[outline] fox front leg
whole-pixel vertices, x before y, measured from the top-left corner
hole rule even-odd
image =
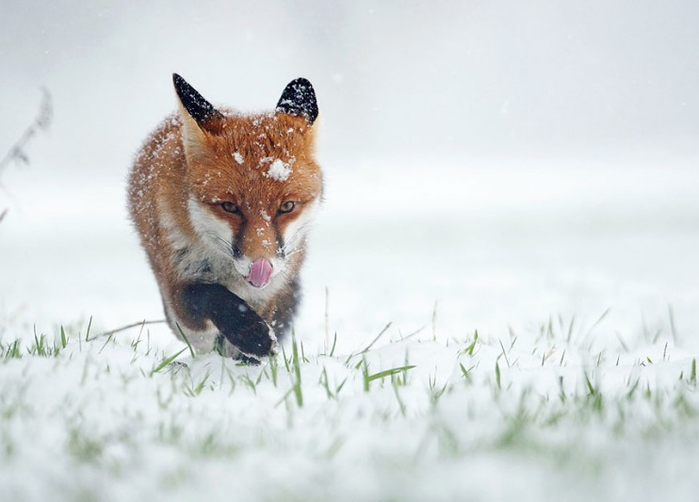
[[[225,287],[219,284],[201,283],[192,283],[184,286],[181,290],[181,300],[189,316],[195,324],[204,324],[207,320],[211,321],[225,338],[244,355],[256,359],[267,355],[276,353],[278,345],[276,337],[271,327],[244,301]]]

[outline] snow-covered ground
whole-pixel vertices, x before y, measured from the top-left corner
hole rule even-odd
[[[695,363],[699,352],[699,86],[697,1],[612,0],[604,2],[377,1],[257,2],[218,0],[151,2],[0,0],[0,156],[10,149],[34,115],[43,85],[53,98],[54,120],[26,149],[31,164],[0,171],[0,247],[0,501],[267,500],[427,501],[660,500],[695,502],[699,490],[699,396]],[[315,85],[321,113],[320,155],[327,182],[326,203],[312,235],[303,277],[305,301],[285,353],[254,368],[211,354],[193,357],[163,324],[154,323],[101,337],[112,328],[163,318],[157,287],[126,216],[124,184],[130,159],[147,133],[176,106],[170,75],[178,71],[212,102],[246,110],[271,109],[288,81],[303,75]]]
[[[163,318],[157,288],[125,216],[123,182],[103,177],[74,180],[38,165],[7,171],[2,183],[12,195],[10,211],[0,226],[0,332],[3,356],[0,367],[0,500],[507,500],[694,500],[699,488],[696,357],[699,353],[699,187],[695,157],[667,152],[652,156],[627,155],[591,160],[569,158],[400,158],[353,162],[324,158],[328,199],[311,238],[309,259],[303,272],[305,300],[296,328],[297,356],[289,339],[283,356],[257,367],[239,366],[216,355],[192,356],[163,325],[154,324],[104,337],[100,333],[133,322]]]

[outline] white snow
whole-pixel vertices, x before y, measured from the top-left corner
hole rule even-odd
[[[244,161],[244,159],[242,155],[239,151],[236,151],[232,153],[234,159],[237,163],[242,165]]]
[[[132,500],[134,496],[187,501],[205,494],[208,500],[228,500],[234,483],[236,497],[267,500],[297,494],[305,500],[397,499],[402,500],[505,499],[615,500],[624,497],[692,499],[698,478],[694,461],[699,430],[691,415],[699,406],[691,367],[699,351],[698,267],[699,237],[695,219],[699,182],[688,164],[655,166],[619,162],[572,166],[562,175],[560,161],[432,163],[426,179],[422,163],[379,161],[327,169],[327,198],[310,241],[310,257],[303,272],[304,302],[295,330],[308,361],[288,373],[280,355],[276,366],[243,367],[212,353],[193,358],[165,325],[155,324],[97,339],[98,332],[144,319],[162,318],[159,293],[124,214],[120,189],[96,182],[78,187],[38,168],[7,173],[16,200],[48,200],[55,189],[64,201],[48,214],[40,204],[12,208],[1,228],[3,353],[16,337],[31,346],[35,331],[60,341],[59,323],[66,326],[69,342],[57,357],[0,358],[0,449],[4,466],[0,474],[0,499],[73,499],[87,494],[101,500]],[[370,382],[366,393],[364,376],[403,366],[415,367]],[[177,359],[184,365],[157,367],[184,348]],[[303,403],[300,407],[293,386],[300,374]],[[392,324],[367,353],[362,353],[388,322]],[[89,341],[84,340],[89,315],[94,316]],[[41,482],[20,482],[29,472]],[[401,191],[395,191],[395,173],[400,173]],[[338,338],[333,356],[328,355],[335,334]],[[601,398],[590,395],[588,381]]]
[[[277,181],[286,181],[291,173],[291,167],[290,163],[285,162],[279,159],[274,159],[276,160],[272,161],[268,170],[264,175]]]

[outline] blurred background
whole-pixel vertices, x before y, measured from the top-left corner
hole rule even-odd
[[[288,80],[303,74],[317,86],[325,122],[324,151],[343,156],[414,154],[447,156],[471,153],[532,152],[550,151],[592,156],[611,149],[694,148],[699,128],[699,64],[694,49],[699,45],[698,8],[691,0],[650,1],[544,2],[309,1],[207,1],[196,4],[182,1],[156,1],[138,4],[99,0],[88,2],[70,1],[3,1],[0,25],[3,127],[0,132],[0,146],[9,146],[33,111],[39,86],[46,86],[56,98],[56,121],[51,143],[98,142],[99,148],[60,149],[55,161],[69,160],[72,169],[93,167],[114,156],[127,165],[131,151],[162,116],[173,109],[170,74],[177,70],[213,101],[238,106],[244,110],[269,109]]]
[[[161,316],[157,289],[126,218],[124,181],[136,150],[155,125],[176,106],[170,75],[178,71],[211,102],[250,111],[272,109],[287,81],[305,75],[315,86],[322,116],[319,155],[326,174],[327,208],[318,225],[307,270],[307,303],[301,321],[311,337],[322,334],[327,286],[334,328],[369,337],[391,319],[406,332],[430,322],[437,304],[445,331],[504,330],[508,325],[544,322],[550,316],[597,318],[607,307],[617,314],[618,329],[634,331],[667,324],[671,311],[691,341],[699,336],[698,256],[699,248],[699,62],[699,4],[689,0],[618,0],[585,2],[447,1],[155,1],[151,2],[0,0],[0,155],[8,151],[37,113],[43,86],[51,93],[54,114],[50,129],[27,145],[28,166],[12,165],[1,174],[0,208],[10,209],[0,227],[0,312],[5,326],[51,325],[94,314],[105,325]]]

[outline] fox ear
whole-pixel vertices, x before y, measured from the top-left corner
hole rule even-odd
[[[204,131],[214,134],[220,133],[222,123],[223,115],[218,111],[197,91],[190,85],[179,75],[175,73],[173,75],[173,83],[180,102],[184,110],[189,117],[194,120],[199,127]]]
[[[312,85],[306,78],[297,78],[288,84],[284,90],[276,106],[276,111],[295,116],[303,116],[309,124],[313,124],[318,115],[318,107],[314,90]]]

